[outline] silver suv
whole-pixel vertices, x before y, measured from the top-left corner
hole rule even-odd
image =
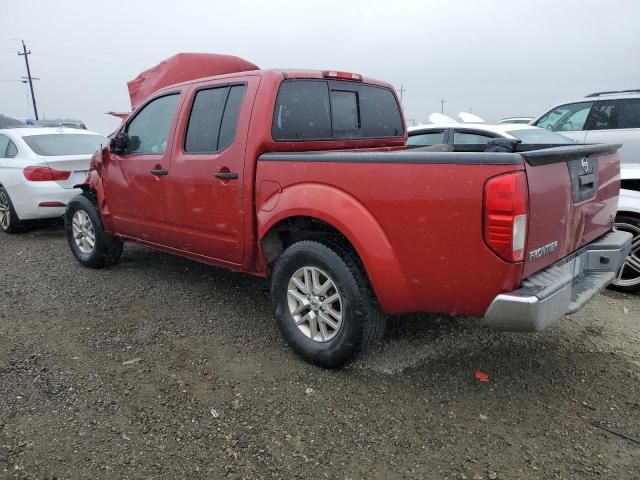
[[[553,107],[532,121],[532,125],[558,132],[581,143],[622,143],[623,147],[619,152],[622,164],[640,164],[640,89],[592,93],[579,100],[563,103]]]

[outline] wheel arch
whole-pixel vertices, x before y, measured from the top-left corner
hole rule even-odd
[[[333,237],[352,250],[357,258],[362,264],[380,304],[387,313],[400,312],[409,294],[401,267],[393,248],[386,234],[371,212],[361,203],[348,193],[331,186],[320,184],[299,184],[283,190],[274,201],[268,201],[263,204],[273,207],[268,211],[260,210],[258,214],[258,237],[261,251],[267,270],[287,246],[289,242],[321,236]]]

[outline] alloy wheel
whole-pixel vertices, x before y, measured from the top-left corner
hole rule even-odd
[[[633,234],[631,249],[629,254],[625,260],[624,264],[617,274],[616,278],[612,282],[614,285],[622,287],[634,286],[640,284],[640,227],[632,224],[621,222],[620,223],[616,222],[614,226],[616,230],[628,232]]]
[[[336,284],[328,274],[317,267],[306,266],[297,270],[290,279],[288,286],[288,306],[292,317],[299,330],[308,338],[317,342],[326,342],[332,340],[338,333],[342,326],[344,315],[342,298]]]
[[[3,230],[7,230],[9,228],[11,220],[11,210],[8,197],[4,191],[0,192],[0,226]]]
[[[95,244],[95,231],[94,226],[88,214],[83,210],[78,210],[73,214],[72,225],[72,231],[75,242],[80,251],[85,254],[89,254],[93,251]]]

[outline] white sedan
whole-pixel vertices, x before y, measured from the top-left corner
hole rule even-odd
[[[0,129],[0,229],[7,233],[14,233],[21,230],[27,220],[61,217],[64,214],[67,202],[79,192],[74,186],[85,181],[91,155],[103,145],[107,145],[109,139],[94,132],[72,128],[48,127],[18,127],[12,128]]]
[[[407,144],[411,146],[448,145],[453,146],[457,150],[464,151],[466,146],[473,150],[477,151],[478,145],[483,145],[496,138],[504,138],[521,141],[526,144],[572,144],[576,141],[557,133],[544,129],[524,124],[512,123],[493,124],[479,123],[459,123],[455,122],[449,123],[442,122],[415,126],[408,129],[409,136]]]

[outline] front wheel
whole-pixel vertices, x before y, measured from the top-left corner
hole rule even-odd
[[[634,216],[626,214],[621,214],[616,217],[614,225],[614,229],[632,233],[633,235],[632,244],[630,252],[623,265],[616,277],[609,286],[613,289],[626,292],[636,292],[640,291],[640,216]]]
[[[276,262],[271,279],[271,292],[277,324],[285,339],[298,355],[310,362],[326,368],[340,367],[364,352],[371,342],[382,336],[386,323],[386,317],[377,303],[363,269],[353,254],[337,245],[320,243],[315,241],[300,241],[287,248]]]
[[[78,195],[69,202],[65,216],[65,227],[68,243],[74,255],[83,266],[91,268],[100,268],[108,266],[116,262],[121,256],[123,245],[121,240],[108,234],[104,230],[97,207],[93,201],[85,195]]]

